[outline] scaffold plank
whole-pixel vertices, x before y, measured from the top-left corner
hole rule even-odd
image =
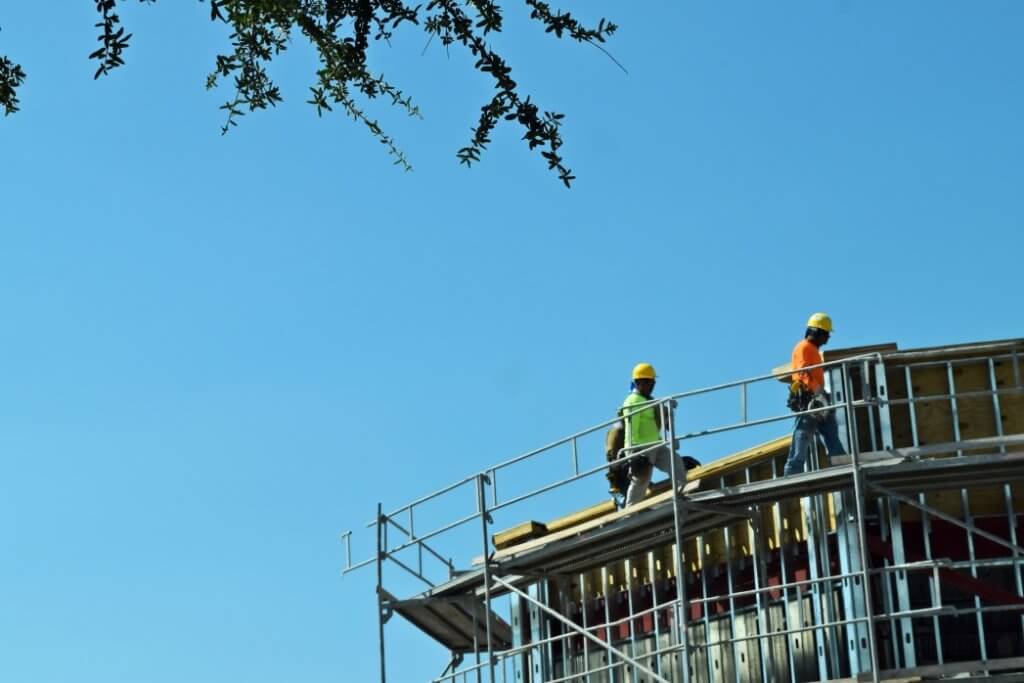
[[[400,600],[383,590],[384,605],[407,620],[422,631],[446,647],[452,652],[464,654],[474,652],[475,648],[486,649],[487,638],[486,607],[480,600],[472,596],[461,596],[457,598],[416,598],[408,600]],[[512,631],[510,625],[492,611],[489,615],[491,629],[492,649],[496,651],[512,648]]]
[[[524,542],[525,541],[543,535],[548,532],[548,528],[542,523],[532,520],[520,524],[511,528],[497,533],[493,535],[492,540],[495,548],[499,549]]]

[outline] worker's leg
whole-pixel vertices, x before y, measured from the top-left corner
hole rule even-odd
[[[686,484],[686,464],[682,457],[677,454],[671,454],[667,446],[661,446],[652,453],[652,465],[671,477],[671,458],[674,458],[677,482],[680,486]]]
[[[626,493],[625,500],[625,506],[629,506],[640,502],[644,497],[651,479],[652,471],[650,467],[632,467],[630,472],[631,476],[631,482]]]
[[[807,415],[797,416],[789,454],[782,474],[786,476],[803,471],[806,457],[810,450],[815,433],[814,418]]]
[[[846,454],[845,448],[839,438],[837,421],[834,412],[830,412],[826,418],[818,425],[818,432],[824,441],[827,453],[830,457],[838,455],[842,455]]]

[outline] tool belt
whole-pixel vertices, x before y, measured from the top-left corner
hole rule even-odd
[[[790,385],[790,392],[787,401],[787,406],[794,412],[801,412],[813,409],[824,408],[829,405],[827,395],[823,392],[812,392],[802,382],[796,381]],[[810,417],[818,422],[822,422],[832,414],[832,410],[813,413]]]
[[[814,398],[814,393],[809,390],[806,385],[799,381],[795,381],[791,384],[786,406],[793,412],[801,412],[807,410],[811,402]]]
[[[632,475],[641,476],[650,469],[651,465],[646,454],[631,456],[627,456],[624,450],[625,446],[625,427],[621,419],[609,429],[606,435],[606,461],[613,464],[607,469],[606,476],[609,482],[609,491],[614,494],[618,493],[625,494],[629,486]]]

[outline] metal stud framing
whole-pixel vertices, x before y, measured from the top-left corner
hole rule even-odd
[[[891,412],[888,401],[889,395],[888,380],[884,361],[880,360],[874,364],[876,392],[879,398],[878,413],[882,450],[894,448]],[[907,560],[903,536],[903,525],[899,502],[879,500],[880,515],[886,522],[893,555],[892,562],[896,565],[905,565]],[[917,667],[916,648],[912,618],[906,617],[895,621],[893,631],[898,645],[896,649],[902,653],[902,667],[907,669]],[[896,570],[891,577],[895,584],[896,600],[895,609],[906,614],[911,609],[909,585],[906,570]],[[886,577],[882,583],[888,588],[891,581]]]
[[[961,441],[961,431],[954,376],[953,362],[947,362],[946,367],[948,383],[949,399],[952,416],[953,441]],[[975,595],[973,599],[976,610],[976,621],[978,632],[979,647],[982,660],[988,660],[983,616],[980,611],[981,605],[980,597]],[[965,487],[959,490],[963,517],[968,523],[972,522],[972,518],[969,500],[969,492]],[[973,578],[977,578],[977,573],[974,538],[969,532],[966,536],[968,552],[971,563],[970,571]],[[957,457],[964,457],[963,451],[957,451]]]

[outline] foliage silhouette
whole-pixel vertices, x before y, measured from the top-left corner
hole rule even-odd
[[[369,115],[357,96],[368,101],[383,97],[413,117],[421,116],[411,97],[370,68],[368,54],[372,44],[387,43],[399,26],[416,26],[447,48],[458,44],[476,58],[475,69],[493,78],[496,93],[482,107],[468,144],[456,152],[460,163],[469,166],[478,162],[491,141],[492,132],[501,121],[516,122],[523,130],[522,138],[531,150],[538,149],[549,167],[568,188],[575,178],[560,153],[562,113],[544,111],[521,91],[506,60],[488,42],[489,34],[503,31],[503,4],[495,0],[432,0],[413,5],[403,0],[209,0],[211,21],[226,23],[231,29],[229,51],[216,57],[214,68],[206,79],[206,88],[215,88],[224,80],[230,80],[234,95],[222,105],[226,118],[221,133],[227,133],[245,113],[270,108],[282,101],[282,92],[266,71],[273,59],[285,51],[296,33],[306,39],[318,53],[318,67],[309,102],[320,116],[339,107],[383,144],[397,164],[411,171],[411,165],[392,137]],[[88,56],[98,64],[93,78],[99,78],[122,66],[132,35],[126,32],[117,11],[118,0],[95,0],[99,47]],[[537,0],[523,0],[530,10],[530,18],[542,25],[548,34],[598,46],[615,33],[617,26],[603,18],[591,29],[566,12],[552,10],[548,3]],[[7,116],[19,110],[18,89],[26,78],[21,66],[0,54],[0,103]],[[157,0],[138,0],[151,5]]]

